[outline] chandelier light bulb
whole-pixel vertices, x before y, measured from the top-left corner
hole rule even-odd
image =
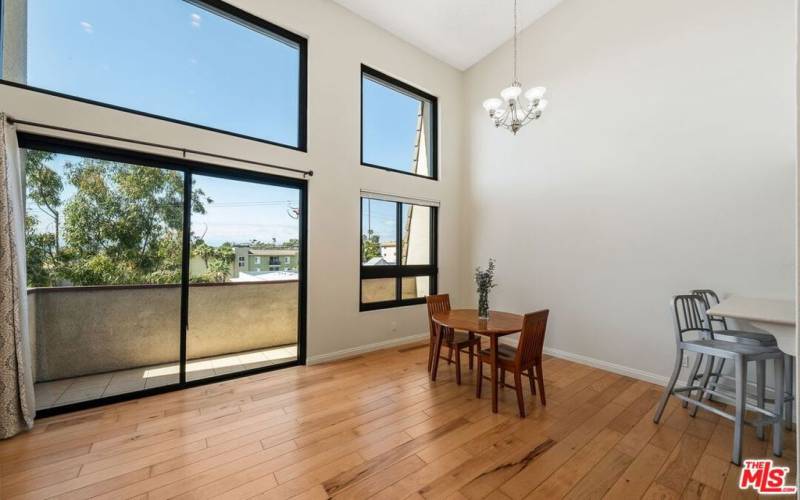
[[[546,88],[541,86],[535,87],[530,89],[526,91],[524,95],[527,100],[532,101],[538,100],[542,98],[546,92]]]
[[[537,109],[541,111],[542,111],[547,107],[548,103],[549,102],[545,99],[541,99],[543,100],[540,100],[538,106],[537,104]]]
[[[520,96],[522,91],[520,87],[516,85],[511,86],[506,88],[501,91],[501,96],[505,102],[510,102],[516,100]]]
[[[483,102],[483,107],[487,112],[491,112],[495,111],[501,107],[504,102],[497,98],[491,98],[487,99]]]

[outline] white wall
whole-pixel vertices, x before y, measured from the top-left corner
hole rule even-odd
[[[497,258],[499,287],[491,295],[492,308],[520,311],[550,308],[548,347],[653,374],[654,381],[669,374],[673,362],[674,340],[668,304],[671,295],[695,288],[713,288],[723,293],[792,299],[794,295],[795,83],[795,2],[791,0],[604,0],[566,0],[521,34],[520,80],[527,86],[547,85],[550,105],[543,118],[514,136],[491,125],[479,104],[510,83],[511,46],[507,43],[466,73],[464,107],[468,111],[465,151],[469,169],[464,188],[469,217],[464,220],[464,248],[472,251],[464,260],[462,291],[471,294],[470,269],[490,257]]]
[[[462,74],[327,0],[228,0],[232,4],[309,38],[309,121],[308,154],[243,139],[39,94],[0,85],[0,109],[16,118],[158,142],[315,171],[309,186],[309,242],[308,355],[313,357],[364,345],[427,332],[425,305],[362,313],[358,312],[359,238],[359,189],[442,201],[440,220],[440,291],[455,291],[460,268],[458,206],[460,202]],[[374,67],[439,97],[440,135],[439,182],[363,167],[359,163],[360,63]]]

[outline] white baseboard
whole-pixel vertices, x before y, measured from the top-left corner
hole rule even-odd
[[[424,333],[368,344],[361,346],[345,349],[329,353],[312,356],[308,356],[306,360],[307,365],[319,364],[359,355],[370,352],[423,341],[429,338],[429,333]]]
[[[560,358],[601,369],[640,380],[663,386],[667,384],[669,378],[654,373],[636,369],[613,363],[548,347],[544,347],[544,353],[555,357]]]

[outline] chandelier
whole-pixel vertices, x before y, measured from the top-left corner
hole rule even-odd
[[[489,98],[483,102],[484,109],[488,112],[496,127],[503,127],[516,134],[519,129],[531,122],[540,118],[548,103],[543,97],[546,91],[545,87],[533,87],[523,93],[521,85],[517,78],[517,0],[514,0],[514,26],[513,49],[513,81],[511,85],[500,92],[501,98]],[[520,99],[520,95],[524,95],[525,103]]]

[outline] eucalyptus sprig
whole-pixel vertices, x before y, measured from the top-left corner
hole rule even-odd
[[[485,271],[478,267],[476,267],[475,274],[475,281],[477,286],[477,290],[479,293],[488,291],[496,286],[494,282],[495,260],[490,257],[488,266]]]

